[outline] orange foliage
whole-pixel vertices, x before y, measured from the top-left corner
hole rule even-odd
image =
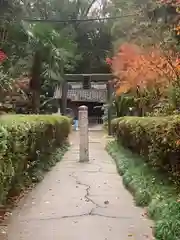
[[[180,25],[179,25],[176,27],[175,27],[174,31],[175,30],[177,35],[180,36]]]
[[[120,47],[118,52],[115,57],[111,60],[111,64],[112,70],[116,78],[116,84],[117,94],[125,93],[130,90],[138,90],[136,89],[142,90],[157,87],[160,89],[167,87],[169,83],[177,79],[177,73],[179,64],[179,60],[174,60],[170,59],[169,54],[168,58],[164,55],[162,53],[158,48],[153,48],[146,50],[140,48],[136,45],[129,44],[125,44]]]

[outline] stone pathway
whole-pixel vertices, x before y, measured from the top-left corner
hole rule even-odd
[[[132,196],[124,188],[120,176],[117,174],[115,165],[110,157],[106,152],[102,143],[104,142],[102,133],[98,131],[90,132],[90,163],[78,163],[78,132],[72,134],[71,139],[72,145],[70,149],[66,154],[63,161],[56,165],[51,172],[47,174],[43,182],[41,183],[19,203],[19,207],[14,210],[6,226],[1,227],[1,231],[0,240],[93,240],[142,240],[153,239],[151,235],[152,229],[151,230],[152,222],[143,216],[145,210],[135,207]]]

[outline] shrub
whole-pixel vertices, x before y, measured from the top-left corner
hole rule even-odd
[[[148,163],[153,167],[173,173],[174,176],[178,176],[180,173],[180,116],[172,116],[168,117],[126,117],[113,121],[113,131],[114,133],[124,146],[129,148],[133,151],[143,156]]]
[[[146,163],[145,164],[144,159],[122,147],[120,144],[114,141],[108,144],[106,148],[110,155],[112,156],[116,163],[118,171],[121,173],[124,185],[130,190],[134,197],[135,203],[139,206],[146,206],[146,209],[143,215],[144,217],[148,216],[154,220],[153,233],[156,240],[180,240],[180,201],[179,186],[178,186],[167,179],[166,174],[162,174],[152,168]],[[150,236],[146,239],[152,239]]]
[[[1,137],[0,146],[0,204],[5,204],[8,197],[11,196],[17,195],[23,186],[29,185],[33,181],[37,180],[39,174],[36,170],[46,170],[48,164],[52,155],[58,148],[62,147],[66,140],[70,131],[70,126],[68,118],[56,116],[40,115],[6,115],[1,117],[0,122],[1,123],[0,130],[0,139]]]

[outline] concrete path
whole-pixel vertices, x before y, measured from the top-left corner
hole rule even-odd
[[[143,216],[145,210],[135,207],[131,195],[124,188],[120,177],[116,172],[116,168],[111,158],[104,149],[103,142],[103,133],[94,130],[90,135],[90,163],[78,163],[78,133],[73,133],[71,137],[72,146],[65,156],[63,161],[58,164],[51,172],[47,174],[43,182],[41,183],[19,203],[19,207],[14,210],[6,226],[1,226],[1,231],[0,240],[93,240],[142,240],[153,239],[151,236],[152,228],[151,230],[152,223]]]

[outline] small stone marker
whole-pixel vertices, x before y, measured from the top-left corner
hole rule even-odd
[[[62,109],[58,108],[58,114],[61,115],[61,110]]]
[[[79,125],[80,143],[80,158],[80,162],[88,162],[89,160],[89,144],[88,127],[88,107],[86,106],[80,106],[79,109]]]

